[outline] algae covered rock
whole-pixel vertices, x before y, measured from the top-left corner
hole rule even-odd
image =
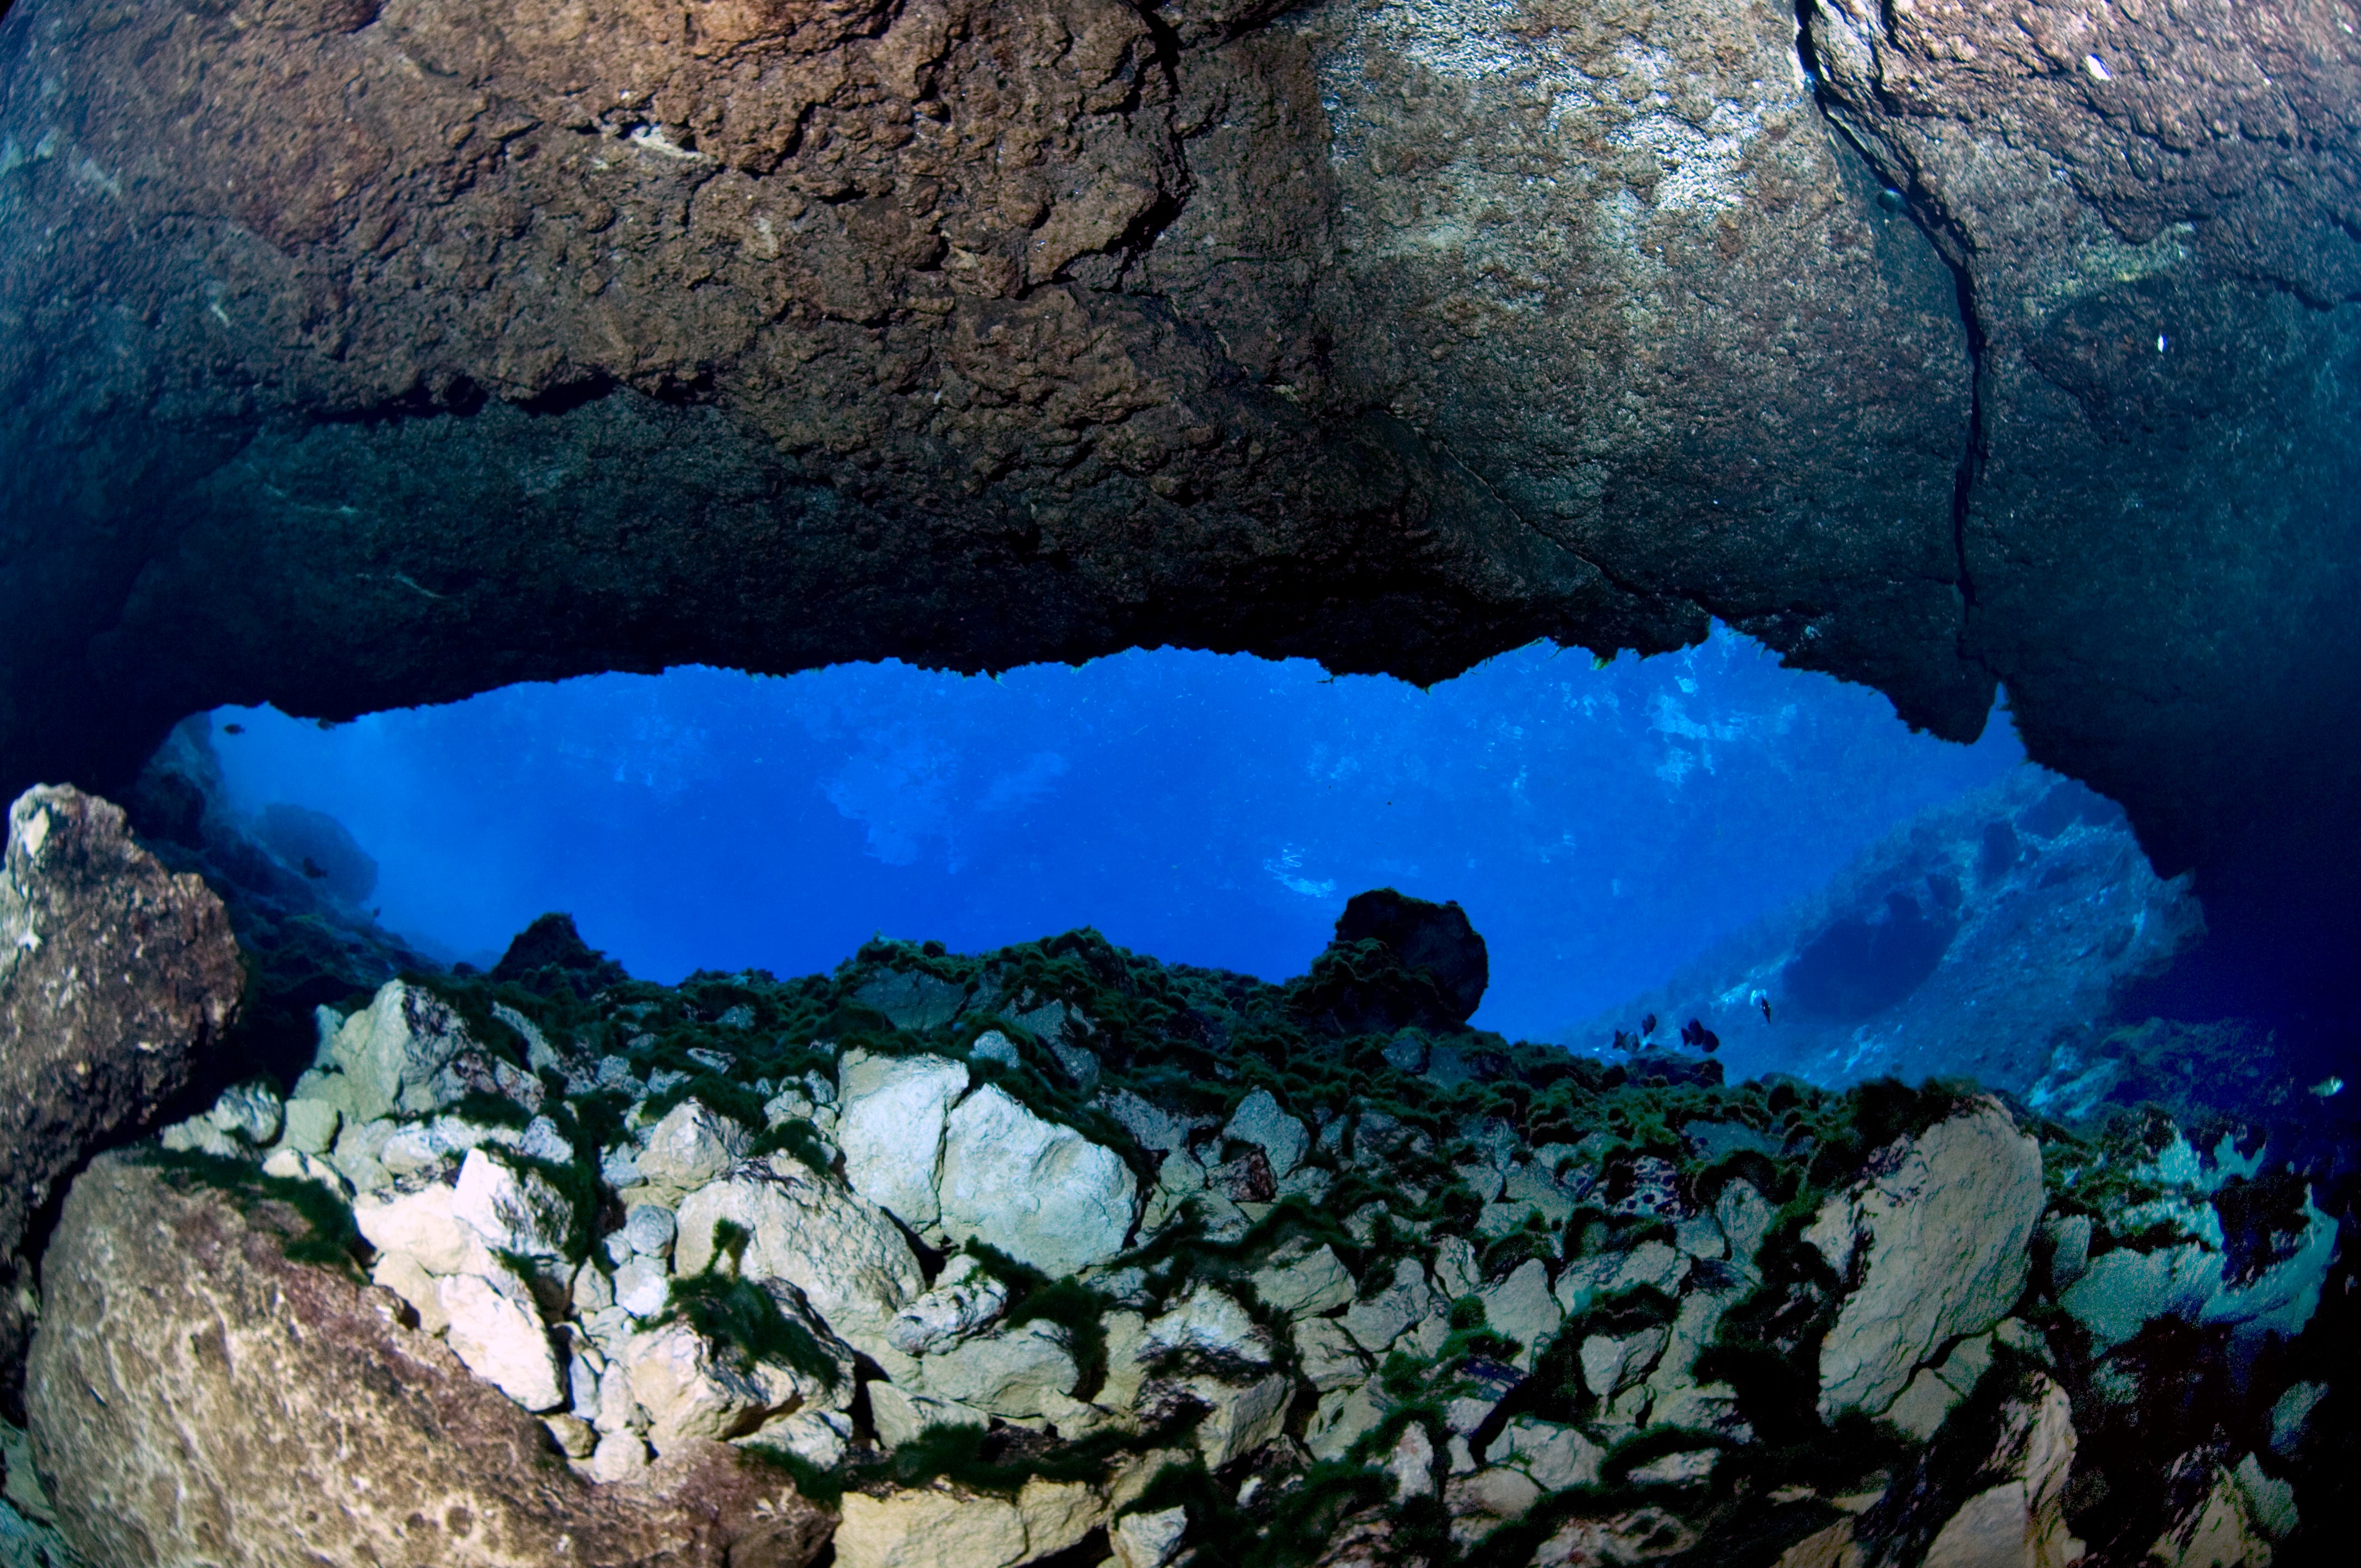
[[[106,1156],[76,1180],[49,1253],[42,1322],[28,1367],[27,1405],[37,1461],[53,1482],[61,1530],[92,1568],[147,1568],[158,1563],[216,1561],[226,1541],[254,1568],[359,1562],[459,1568],[561,1561],[801,1565],[826,1541],[827,1520],[782,1477],[719,1445],[681,1444],[636,1484],[603,1488],[570,1472],[538,1422],[429,1335],[404,1326],[393,1299],[342,1269],[289,1258],[316,1235],[303,1212],[272,1189],[241,1192],[175,1178],[171,1168]]]
[[[751,1280],[779,1279],[794,1285],[838,1332],[884,1334],[888,1321],[924,1289],[924,1277],[907,1242],[877,1207],[788,1156],[774,1155],[748,1161],[727,1178],[697,1190],[680,1206],[674,1252],[676,1271],[689,1277],[718,1267]],[[735,1254],[719,1249],[724,1226],[736,1227]]]

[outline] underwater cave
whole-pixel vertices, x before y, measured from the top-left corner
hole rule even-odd
[[[570,1563],[730,1568],[2245,1568],[2341,1562],[2354,1508],[2361,930],[2361,41],[2334,5],[2012,9],[1661,0],[869,0],[486,6],[478,0],[0,1],[0,1568]]]

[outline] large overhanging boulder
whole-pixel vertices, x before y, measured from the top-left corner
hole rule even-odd
[[[127,776],[173,718],[228,699],[335,718],[522,679],[697,660],[776,671],[886,653],[971,669],[1165,642],[1295,653],[1430,680],[1527,638],[1664,650],[1725,617],[1799,662],[1879,685],[1914,723],[1972,736],[2000,680],[2037,755],[2125,799],[2169,873],[2198,861],[2226,889],[2259,887],[2294,843],[2351,843],[2352,755],[2327,724],[2356,695],[2350,495],[2360,463],[2339,401],[2357,348],[2354,42],[2330,9],[2284,1],[2184,8],[1819,5],[1806,21],[1770,0],[1278,6],[1203,0],[1146,13],[1111,0],[795,0],[684,11],[626,0],[487,7],[478,0],[268,0],[192,8],[21,0],[0,25],[0,222],[24,240],[0,251],[0,778]]]

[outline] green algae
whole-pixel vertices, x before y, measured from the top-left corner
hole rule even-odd
[[[355,1278],[366,1278],[363,1264],[371,1251],[357,1228],[350,1205],[324,1184],[311,1180],[267,1176],[250,1162],[193,1151],[173,1151],[148,1145],[127,1156],[182,1192],[203,1187],[225,1195],[243,1215],[267,1221],[281,1238],[281,1252],[291,1262],[324,1266]],[[302,1224],[301,1234],[294,1231],[290,1221]]]

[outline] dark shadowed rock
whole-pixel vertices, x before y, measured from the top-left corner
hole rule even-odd
[[[120,808],[71,788],[42,787],[25,793],[10,808],[5,865],[0,867],[0,1267],[7,1270],[7,1294],[0,1311],[0,1383],[12,1390],[23,1344],[16,1253],[30,1219],[49,1199],[52,1185],[112,1131],[143,1121],[188,1081],[193,1063],[218,1041],[238,1006],[244,975],[227,916],[219,900],[195,876],[172,874],[133,841]]]
[[[1451,1030],[1463,1026],[1479,1005],[1489,977],[1487,947],[1456,902],[1441,904],[1412,898],[1388,888],[1355,894],[1337,922],[1332,944],[1315,959],[1311,971],[1292,987],[1292,1007],[1322,1026],[1345,1034],[1384,1033],[1410,1026]]]
[[[429,1568],[556,1563],[803,1568],[823,1547],[830,1522],[776,1472],[716,1442],[682,1442],[641,1482],[597,1486],[570,1471],[539,1422],[466,1369],[443,1343],[401,1324],[400,1301],[333,1264],[290,1261],[287,1245],[313,1238],[297,1210],[110,1155],[77,1179],[45,1263],[43,1316],[28,1370],[27,1400],[36,1458],[52,1485],[63,1532],[93,1568],[231,1561],[254,1568],[362,1563]]]
[[[583,941],[570,914],[546,913],[516,936],[490,973],[493,980],[521,981],[544,990],[555,986],[568,987],[585,995],[629,978],[622,967]]]

